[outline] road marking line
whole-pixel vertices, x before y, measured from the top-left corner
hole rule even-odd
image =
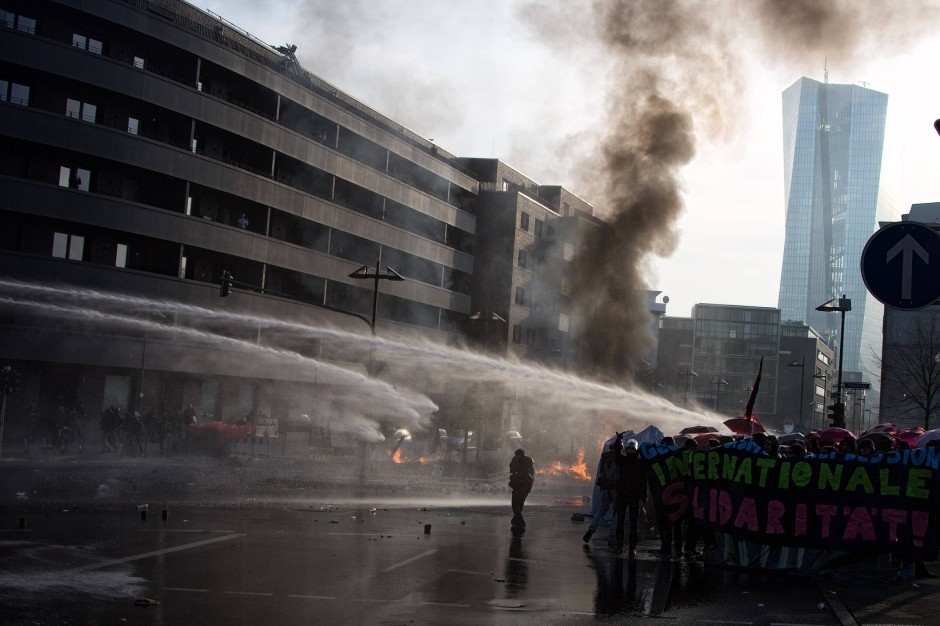
[[[449,607],[462,608],[468,608],[472,605],[466,604],[449,603],[431,602],[419,602],[418,604],[422,605],[435,606]]]
[[[373,532],[367,533],[345,532],[329,532],[328,535],[337,536],[364,536],[369,537],[382,535],[382,533],[377,533]],[[396,535],[385,534],[384,537],[392,537]]]
[[[404,566],[409,564],[420,559],[431,555],[437,552],[437,549],[432,549],[423,553],[410,558],[391,566],[386,568],[382,570],[382,573],[387,573]]]
[[[166,591],[180,591],[184,592],[205,593],[209,591],[206,589],[182,588],[168,587],[164,587],[163,590]]]
[[[264,596],[268,597],[274,595],[271,593],[257,592],[235,591],[225,591],[224,594],[233,595],[258,596]]]
[[[174,547],[140,554],[119,559],[115,559],[99,563],[66,570],[65,573],[77,573],[99,569],[151,557],[190,549],[219,542],[226,541],[245,536],[244,534],[230,534],[223,536],[190,543]]]
[[[352,600],[357,602],[380,603],[396,603],[401,600],[387,599],[381,599],[359,598],[355,598]]]
[[[484,572],[468,570],[456,569],[451,569],[447,570],[448,574],[449,572],[469,574],[486,576],[490,576],[493,574],[490,572]]]
[[[230,530],[215,530],[193,529],[143,529],[142,532],[177,533],[209,533],[213,534],[228,533],[233,533],[236,531]]]
[[[331,596],[304,595],[296,594],[288,594],[287,597],[313,599],[331,600],[335,600],[338,598]]]

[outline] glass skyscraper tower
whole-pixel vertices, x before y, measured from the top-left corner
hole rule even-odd
[[[882,166],[888,95],[861,86],[823,83],[802,77],[783,92],[784,180],[786,218],[785,242],[778,303],[782,320],[805,321],[831,342],[838,339],[844,348],[843,364],[844,372],[861,372],[866,381],[878,380],[883,308],[866,290],[860,274],[860,257],[866,242],[882,220],[895,221],[899,218],[884,189]],[[839,339],[840,314],[815,311],[816,307],[843,294],[852,300],[852,311],[845,314],[845,338]]]

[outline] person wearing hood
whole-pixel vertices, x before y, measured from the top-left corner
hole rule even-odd
[[[618,461],[620,468],[616,499],[616,545],[615,550],[619,555],[623,551],[626,515],[629,511],[629,540],[628,547],[630,556],[635,556],[638,542],[638,527],[641,504],[645,504],[647,500],[647,487],[648,465],[639,453],[639,445],[637,439],[630,439],[624,444],[622,438],[615,443],[615,450],[619,450]]]

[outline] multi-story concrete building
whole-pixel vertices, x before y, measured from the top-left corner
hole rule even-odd
[[[837,369],[833,350],[816,330],[802,322],[783,321],[780,328],[780,345],[777,413],[781,422],[785,427],[789,424],[797,431],[804,433],[828,427],[827,406],[833,402],[829,395],[836,385]]]
[[[695,304],[690,318],[662,317],[660,326],[658,354],[657,385],[676,402],[699,406],[706,410],[732,417],[742,416],[763,357],[762,377],[754,411],[755,416],[769,428],[783,428],[783,419],[778,419],[778,379],[780,339],[780,311],[774,308],[713,304]]]
[[[858,270],[863,247],[881,220],[896,220],[896,210],[888,199],[882,173],[884,137],[888,95],[860,86],[822,83],[803,77],[783,92],[784,167],[786,231],[778,304],[784,319],[803,321],[819,331],[829,343],[840,342],[846,372],[858,372],[866,380],[878,379],[883,306],[867,292]],[[852,301],[852,311],[845,315],[845,337],[839,337],[840,315],[816,311],[816,307],[844,295]]]
[[[156,300],[369,333],[372,324],[383,337],[424,338],[455,345],[474,337],[491,350],[546,362],[571,363],[570,265],[581,229],[604,227],[587,203],[559,186],[541,186],[496,160],[459,159],[301,68],[291,46],[272,48],[225,21],[178,0],[93,0],[78,5],[57,0],[9,1],[0,16],[0,140],[5,148],[0,163],[0,280],[9,281],[67,287],[63,300],[92,289]],[[253,412],[285,417],[312,412],[310,382],[329,392],[327,377],[263,367],[250,359],[223,359],[215,348],[121,324],[63,323],[48,304],[25,307],[4,308],[0,324],[0,357],[27,373],[22,403],[37,403],[40,414],[83,401],[91,415],[111,404],[145,412],[159,401],[175,407],[194,400],[200,413],[225,417]],[[371,363],[360,351],[260,328],[225,330],[259,344],[271,343],[334,360]],[[364,266],[369,271],[394,269],[404,281],[360,281],[351,275]],[[219,299],[223,271],[234,277],[232,295]],[[160,322],[175,325],[186,316],[182,309]]]

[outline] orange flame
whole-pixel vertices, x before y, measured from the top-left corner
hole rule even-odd
[[[588,473],[583,448],[578,450],[577,461],[571,465],[567,465],[559,461],[553,461],[546,467],[537,468],[535,474],[556,476],[561,475],[565,475],[589,481],[592,480],[592,476]]]
[[[402,454],[402,453],[401,449],[397,449],[395,453],[391,455],[391,459],[394,463],[399,464],[403,463]]]

